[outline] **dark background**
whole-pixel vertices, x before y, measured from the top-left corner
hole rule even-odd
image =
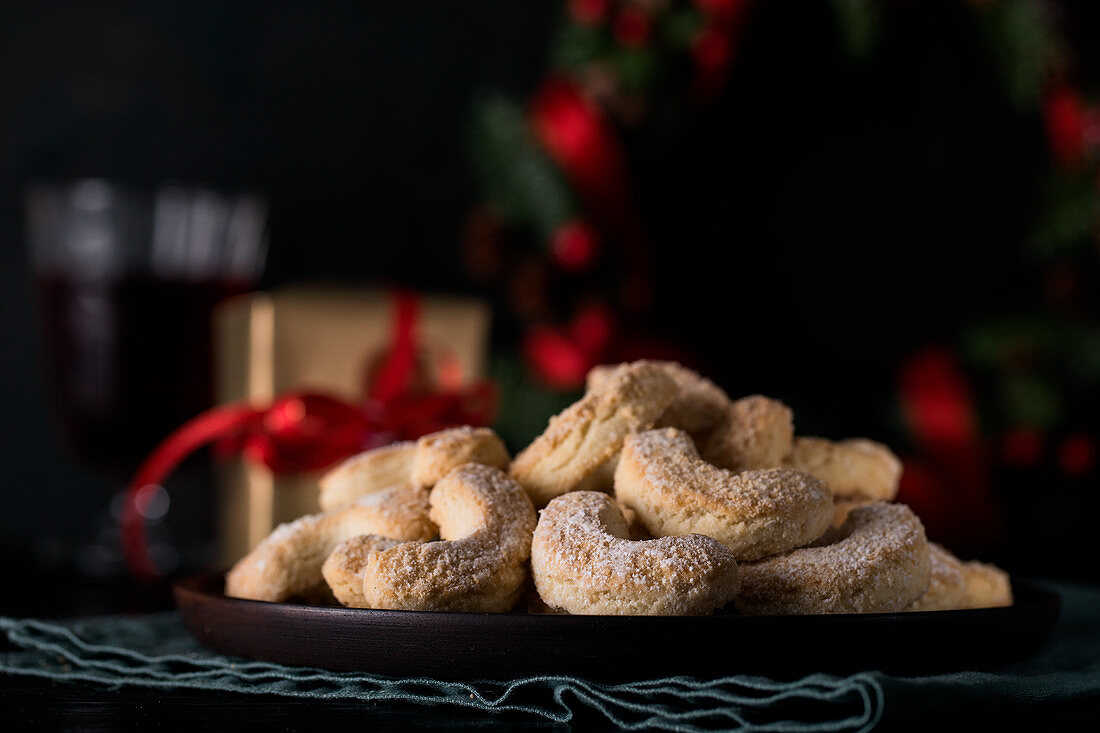
[[[105,502],[111,484],[76,467],[59,445],[45,382],[33,284],[23,238],[22,194],[28,182],[95,175],[145,188],[170,179],[262,193],[271,204],[271,252],[263,286],[311,280],[399,283],[431,291],[478,292],[464,277],[458,244],[463,220],[478,195],[468,164],[465,131],[475,94],[492,88],[525,95],[541,77],[560,4],[547,0],[411,3],[254,2],[13,3],[0,10],[0,366],[0,541],[14,562],[35,563],[43,539],[76,537]],[[767,2],[755,11],[726,94],[684,140],[675,169],[647,172],[640,193],[658,242],[653,332],[677,335],[730,393],[763,392],[781,397],[797,411],[800,432],[901,440],[893,400],[897,364],[912,349],[953,339],[961,320],[1009,313],[1035,295],[1034,266],[1019,255],[1046,160],[1040,118],[1013,110],[960,2],[895,3],[872,61],[856,65],[841,51],[833,16],[822,2]],[[1043,556],[1014,559],[1024,571],[1097,577],[1086,562],[1062,566]],[[1042,536],[1056,544],[1082,530],[1095,496]],[[1095,7],[1069,2],[1071,35],[1098,26]]]

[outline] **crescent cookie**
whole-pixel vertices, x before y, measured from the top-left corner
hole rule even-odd
[[[541,513],[534,537],[531,553],[532,572],[539,595],[549,605],[576,614],[647,615],[703,615],[725,605],[736,595],[739,585],[737,562],[727,548],[709,537],[691,535],[639,541],[631,540],[628,525],[617,503],[605,493],[578,491],[553,499]]]
[[[722,422],[716,427],[701,452],[705,460],[722,468],[737,471],[777,467],[790,452],[793,441],[793,413],[789,407],[777,400],[758,395],[754,395],[736,400],[728,406]]]
[[[735,602],[737,609],[744,614],[779,614],[885,613],[904,611],[930,588],[931,569],[930,548],[921,522],[908,507],[899,504],[877,503],[853,510],[831,544],[794,550],[790,553],[741,566],[742,588]]]
[[[771,469],[736,473],[719,468],[701,459],[690,438],[674,427],[637,433],[626,438],[615,477],[616,496],[622,503],[635,510],[643,523],[656,536],[700,534],[715,538],[731,550],[738,560],[753,560],[800,546],[822,535],[830,525],[833,515],[833,503],[828,489],[809,474],[783,469]]]
[[[353,501],[372,492],[398,485],[410,483],[412,467],[416,451],[416,443],[412,441],[402,441],[360,453],[347,459],[326,473],[320,480],[319,504],[322,511],[330,511]]]
[[[468,462],[507,470],[511,459],[504,444],[491,428],[463,426],[422,436],[416,443],[416,453],[412,468],[411,480],[416,485],[433,486],[453,469]]]
[[[510,457],[501,439],[490,428],[463,426],[428,434],[415,441],[400,442],[363,452],[346,460],[321,478],[319,500],[322,510],[331,510],[365,495],[397,484],[410,483],[430,487],[454,467],[467,463],[477,463],[507,469]]]
[[[679,389],[677,396],[656,421],[655,427],[677,427],[688,433],[699,446],[703,445],[712,432],[724,419],[731,402],[727,394],[712,381],[676,362],[666,361],[653,363],[661,367]],[[599,365],[588,372],[586,384],[589,391],[598,390],[605,385],[616,367],[612,365]]]
[[[328,556],[322,567],[322,575],[333,595],[344,606],[360,608],[368,607],[362,590],[364,574],[368,558],[372,554],[398,546],[402,542],[378,535],[359,535],[342,543]]]
[[[930,552],[931,570],[929,590],[910,607],[909,611],[930,611],[960,609],[964,607],[967,595],[966,580],[961,562],[942,546],[936,543],[930,543]]]
[[[330,575],[338,575],[337,568],[362,568],[361,596],[341,591],[341,602],[375,608],[432,611],[509,611],[522,592],[537,514],[522,487],[498,469],[476,464],[466,464],[455,468],[437,483],[431,493],[431,517],[439,526],[440,542],[408,542],[389,547],[374,540],[355,540],[336,549],[339,556],[331,561]],[[336,586],[351,584],[344,577]],[[366,556],[357,560],[353,556],[360,551]]]
[[[599,390],[587,393],[582,399],[551,419],[546,430],[515,458],[510,473],[524,488],[537,506],[543,506],[553,498],[576,489],[579,484],[618,452],[627,434],[650,427],[679,393],[675,383],[656,363],[641,361],[622,365],[616,369]]]
[[[616,453],[612,458],[606,461],[576,485],[573,490],[578,491],[596,491],[611,494],[614,489],[614,474],[617,468],[620,453]]]
[[[634,540],[649,540],[654,538],[638,517],[637,513],[629,507],[616,500],[616,504],[626,523],[629,539]]]
[[[995,565],[974,561],[962,563],[963,574],[966,582],[966,593],[962,608],[972,609],[1011,606],[1014,601],[1009,575]]]
[[[799,437],[794,439],[792,449],[781,464],[785,467],[810,473],[827,484],[836,497],[855,499],[891,501],[896,497],[903,464],[889,448],[879,443],[865,439],[852,439],[836,442],[814,437]]]
[[[839,528],[847,518],[848,514],[854,509],[861,506],[865,506],[873,502],[863,499],[852,499],[841,497],[834,495],[833,499],[834,513],[832,524],[834,527]]]
[[[337,510],[302,517],[292,522],[280,525],[252,551],[233,566],[226,576],[225,595],[253,600],[282,601],[307,593],[323,584],[322,565],[331,552],[345,540],[362,534],[377,534],[404,541],[432,539],[438,531],[429,514],[428,490],[403,484],[365,496]]]

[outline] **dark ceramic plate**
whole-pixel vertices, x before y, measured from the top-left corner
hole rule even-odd
[[[855,615],[752,617],[721,613],[706,617],[638,617],[419,612],[358,609],[250,601],[224,597],[221,575],[208,574],[190,577],[176,584],[173,591],[185,625],[200,643],[215,651],[260,660],[334,670],[442,678],[505,679],[537,674],[567,674],[596,679],[642,679],[681,674],[708,676],[748,673],[784,676],[875,669],[904,674],[918,674],[1001,665],[1031,657],[1047,639],[1059,614],[1060,598],[1042,584],[1014,579],[1015,605],[1006,608],[938,612]]]

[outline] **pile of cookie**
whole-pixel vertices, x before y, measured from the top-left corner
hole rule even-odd
[[[676,363],[643,361],[593,369],[583,398],[550,420],[545,432],[512,460],[500,438],[488,428],[461,427],[368,451],[349,459],[322,477],[320,512],[280,526],[226,574],[225,594],[252,600],[338,602],[349,607],[444,611],[528,611],[629,615],[700,615],[725,607],[746,614],[873,613],[991,607],[1013,603],[1008,575],[993,566],[960,560],[927,539],[921,521],[908,507],[894,502],[902,465],[887,447],[865,439],[834,441],[794,435],[792,411],[779,401],[756,395],[732,401],[715,383]]]

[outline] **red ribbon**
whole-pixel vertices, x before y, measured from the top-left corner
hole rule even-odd
[[[368,385],[368,397],[385,403],[405,392],[414,373],[417,352],[415,327],[419,311],[419,300],[414,294],[399,290],[394,296],[395,319],[392,343],[388,357],[383,364],[373,385]]]
[[[463,424],[484,425],[491,421],[496,411],[497,391],[491,383],[480,382],[465,388],[417,394],[412,391],[417,354],[416,326],[420,300],[410,293],[395,294],[395,318],[390,350],[369,390],[366,405],[360,406],[321,393],[289,392],[263,408],[244,402],[215,407],[191,419],[163,440],[139,467],[131,480],[120,523],[124,554],[133,575],[145,580],[160,576],[149,554],[145,533],[143,511],[153,489],[161,485],[183,460],[205,445],[215,443],[219,455],[239,455],[263,465],[278,474],[318,471],[362,450],[396,440],[413,439],[431,432]]]

